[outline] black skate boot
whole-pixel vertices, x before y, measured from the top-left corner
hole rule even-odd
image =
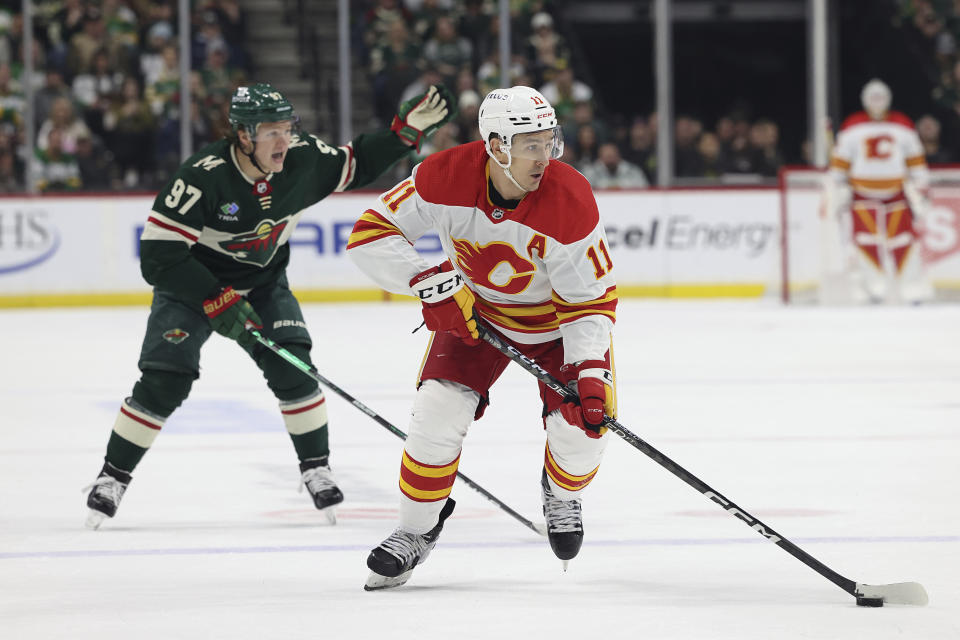
[[[408,580],[414,568],[425,561],[436,544],[445,521],[452,513],[456,504],[452,498],[448,498],[439,515],[439,520],[436,526],[428,532],[422,535],[408,532],[399,527],[376,548],[372,550],[367,560],[367,565],[371,572],[364,587],[368,591],[384,589],[400,586]]]
[[[543,510],[546,522],[548,539],[552,549],[557,557],[563,561],[563,567],[566,571],[568,561],[577,555],[582,545],[583,531],[580,498],[565,501],[560,499],[553,494],[545,470],[541,479]]]
[[[335,511],[329,508],[344,501],[344,496],[334,481],[332,473],[328,463],[328,456],[309,460],[300,463],[301,477],[301,488],[306,487],[317,509],[324,512],[330,524],[336,524]]]
[[[110,518],[114,517],[120,502],[132,478],[130,473],[119,469],[106,461],[95,482],[83,489],[90,489],[87,499],[87,505],[90,510],[85,525],[91,529],[98,529],[105,518]]]

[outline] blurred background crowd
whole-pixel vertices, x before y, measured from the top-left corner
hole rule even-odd
[[[180,163],[180,106],[179,51],[176,40],[176,0],[53,0],[34,3],[33,77],[25,77],[23,58],[23,20],[19,2],[6,2],[0,10],[0,191],[23,191],[26,162],[32,162],[39,190],[147,190],[159,188]],[[246,28],[244,13],[236,0],[206,0],[193,4],[191,54],[191,121],[195,149],[223,135],[230,95],[251,74],[250,60],[243,46]],[[24,84],[31,83],[35,91],[36,144],[31,153],[24,148]]]
[[[598,39],[569,19],[584,3],[568,1],[512,0],[510,78],[500,78],[498,3],[492,0],[353,0],[350,4],[354,83],[368,84],[367,100],[354,104],[365,115],[361,131],[388,125],[399,103],[436,82],[444,82],[458,98],[459,119],[438,132],[422,150],[421,156],[477,138],[476,115],[483,96],[494,87],[521,84],[537,87],[556,107],[566,142],[563,160],[577,167],[596,188],[643,188],[657,183],[657,115],[654,108],[651,55],[652,34],[627,34],[631,53],[596,52]],[[161,187],[180,163],[180,90],[176,0],[35,0],[33,75],[25,78],[21,2],[0,1],[0,192],[25,191],[26,164],[32,163],[37,190],[150,191]],[[678,24],[675,47],[678,51],[674,173],[683,182],[761,183],[774,181],[781,165],[810,163],[805,106],[805,49],[800,46],[769,73],[783,81],[780,89],[753,78],[746,92],[728,80],[729,91],[718,90],[715,83],[742,64],[772,64],[747,52],[745,61],[719,59],[715,69],[703,56],[692,70],[682,62],[698,46],[731,54],[741,45],[736,30],[719,36],[706,25],[692,32]],[[894,105],[915,119],[931,163],[956,162],[955,145],[960,136],[960,0],[879,0],[854,4],[876,8],[863,30],[880,23],[903,49],[904,83],[882,73],[890,63],[880,55],[874,67],[862,62],[835,110],[845,115],[859,108],[856,97],[864,81],[880,75],[894,88]],[[263,50],[253,53],[247,43],[262,22],[250,13],[272,3],[287,22],[303,19],[303,1],[195,0],[191,3],[191,123],[194,151],[225,134],[229,97],[236,86],[248,81],[267,81],[285,91],[283,80],[265,76]],[[35,147],[27,149],[23,113],[25,84],[35,89]],[[800,22],[788,33],[765,29],[782,44],[806,37]],[[344,143],[317,119],[305,127],[334,144]],[[404,176],[419,158],[410,158],[382,181]],[[770,96],[794,85],[797,93]],[[608,30],[611,48],[617,32]]]

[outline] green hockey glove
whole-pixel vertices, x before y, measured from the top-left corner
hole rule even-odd
[[[457,111],[453,96],[443,84],[430,86],[427,92],[402,103],[391,125],[391,130],[397,134],[403,141],[419,150],[424,138],[432,135],[435,131],[455,117]]]
[[[217,295],[203,302],[203,311],[207,315],[214,330],[223,335],[238,342],[242,346],[247,347],[251,346],[257,342],[247,329],[253,328],[262,329],[262,321],[248,301],[229,285],[220,291]]]

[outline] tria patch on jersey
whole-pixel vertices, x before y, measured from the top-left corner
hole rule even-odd
[[[175,328],[165,332],[162,337],[169,342],[173,344],[179,344],[189,337],[189,333],[179,328]]]
[[[219,219],[225,221],[238,221],[239,217],[236,215],[239,210],[239,205],[234,202],[220,205],[218,216]]]

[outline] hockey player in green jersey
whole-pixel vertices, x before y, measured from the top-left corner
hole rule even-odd
[[[134,470],[174,410],[185,400],[199,372],[200,349],[214,331],[238,342],[256,362],[275,397],[300,462],[301,480],[315,503],[334,522],[332,506],[344,500],[330,469],[326,400],[317,383],[256,342],[248,330],[253,327],[309,364],[311,341],[297,299],[290,291],[285,271],[290,252],[288,241],[304,209],[333,193],[361,187],[374,180],[454,116],[452,96],[440,85],[403,104],[389,129],[361,135],[346,145],[333,148],[314,136],[298,132],[298,119],[289,101],[267,83],[239,87],[232,96],[229,114],[232,130],[230,135],[201,149],[184,163],[156,198],[141,237],[141,272],[155,292],[138,365],[143,374],[121,406],[109,438],[104,464],[89,493],[87,527],[97,529],[105,518],[114,516]]]

